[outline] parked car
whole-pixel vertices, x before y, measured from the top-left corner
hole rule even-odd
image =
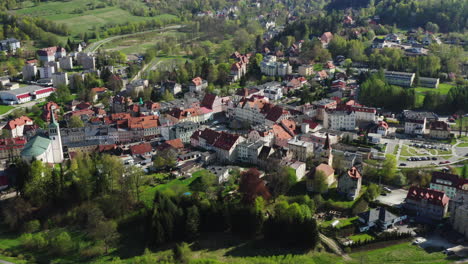
[[[406,166],[408,164],[402,163],[400,163],[400,166]]]
[[[393,191],[391,189],[387,187],[383,187],[383,190],[390,193]]]
[[[437,157],[432,157],[432,160],[437,160]]]
[[[415,239],[412,244],[415,245],[417,245],[423,243],[427,241],[425,238],[419,237]]]

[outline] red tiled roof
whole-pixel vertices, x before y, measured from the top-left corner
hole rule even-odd
[[[427,202],[437,206],[443,206],[445,207],[448,203],[450,199],[446,196],[444,192],[436,190],[412,186],[409,190],[406,199],[408,199],[413,200],[418,202],[422,200],[427,200]]]
[[[97,93],[95,94],[103,93],[107,91],[107,88],[103,87],[95,87],[97,88],[92,88],[91,91]]]
[[[103,152],[113,150],[116,148],[116,144],[112,144],[110,145],[100,145],[98,146],[98,150],[99,152]]]
[[[27,142],[26,139],[21,137],[16,137],[18,138],[14,138],[0,139],[0,150],[21,149],[22,149]]]
[[[289,113],[281,107],[279,106],[274,106],[268,113],[265,118],[271,121],[276,122],[277,122],[280,117],[284,114],[285,114]]]
[[[358,179],[361,178],[361,175],[359,171],[356,167],[353,166],[352,168],[347,171],[348,176],[354,179]]]
[[[213,146],[216,141],[221,135],[222,134],[218,132],[208,128],[205,128],[205,130],[201,131],[200,135],[199,133],[199,138],[203,138],[206,142],[206,143]]]
[[[51,92],[53,92],[56,90],[54,88],[48,87],[49,88],[40,89],[42,90],[38,90],[34,93],[37,95]]]
[[[219,138],[216,141],[214,145],[214,147],[219,148],[225,150],[231,150],[234,145],[238,139],[239,137],[239,135],[232,134],[224,132],[221,132],[221,134]]]
[[[83,102],[79,103],[79,104],[75,106],[78,110],[89,109],[91,106],[91,104],[87,102]]]
[[[327,176],[327,177],[332,174],[334,174],[334,169],[330,166],[327,164],[324,163],[320,164],[320,165],[316,167],[316,171],[320,171],[324,172],[325,176]]]
[[[453,174],[436,171],[434,171],[433,173],[432,171],[432,176],[431,183],[443,185],[453,187],[460,189],[461,189],[464,184],[468,184],[468,179],[463,179],[457,175]],[[448,184],[444,184],[436,181],[438,180],[442,180],[446,182],[450,182]]]
[[[430,125],[430,130],[446,131],[450,131],[450,127],[446,122],[440,121],[432,121]]]
[[[169,140],[164,143],[176,149],[180,149],[184,148],[184,145],[181,139],[180,138],[176,138],[178,139]]]
[[[133,117],[128,119],[128,127],[132,129],[144,129],[158,127],[159,117],[157,116],[145,116],[143,117]]]
[[[27,98],[32,96],[28,93],[24,94],[18,95],[16,96],[18,99],[22,99]]]
[[[202,85],[203,81],[200,77],[195,77],[197,78],[192,79],[192,84],[196,86],[198,86]]]
[[[143,144],[135,145],[130,147],[130,151],[132,155],[140,155],[151,152],[152,150],[152,146],[148,143],[141,143]]]
[[[388,122],[383,121],[379,121],[378,126],[380,127],[384,127],[382,128],[388,129],[389,127],[387,123]]]
[[[281,126],[277,124],[274,124],[272,127],[272,128],[274,135],[277,139],[284,140],[290,139],[294,137],[289,133]]]
[[[25,116],[21,116],[21,117],[8,121],[6,125],[5,125],[3,129],[11,130],[16,129],[17,126],[23,126],[27,123],[32,121],[29,117]]]
[[[59,46],[56,46],[52,47],[44,48],[42,49],[37,51],[38,55],[41,56],[51,56],[56,54],[54,53],[60,52],[64,52],[65,50],[65,49]]]
[[[215,100],[217,96],[216,95],[207,93],[204,97],[202,101],[201,105],[210,109],[213,109],[213,105]]]
[[[71,112],[70,116],[81,116],[85,115],[90,116],[92,116],[96,113],[93,110],[89,109],[81,109],[83,110],[78,110]]]

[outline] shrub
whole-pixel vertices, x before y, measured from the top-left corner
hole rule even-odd
[[[27,222],[24,227],[24,232],[29,233],[33,233],[39,231],[40,227],[40,223],[39,220],[34,220]]]
[[[46,247],[47,247],[48,242],[47,241],[41,233],[39,233],[34,235],[33,234],[32,241],[33,247],[36,249],[42,249]]]
[[[33,246],[32,234],[28,233],[24,233],[26,234],[21,235],[20,239],[22,246],[26,247],[27,248],[31,249],[35,246]]]
[[[184,243],[178,244],[176,245],[173,250],[174,258],[177,262],[178,263],[180,263],[184,264],[189,262],[190,260],[191,250],[187,243],[183,242]]]
[[[70,236],[67,232],[63,232],[52,238],[51,243],[52,250],[57,254],[60,255],[64,255],[72,250],[74,246],[72,240]]]
[[[80,250],[80,256],[84,258],[92,258],[103,255],[105,252],[105,246],[103,242],[102,241],[98,241],[96,244],[86,248]]]

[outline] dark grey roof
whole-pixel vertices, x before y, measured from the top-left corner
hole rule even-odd
[[[374,222],[378,220],[382,221],[383,222],[388,222],[393,220],[398,217],[397,216],[389,212],[388,212],[385,208],[381,207],[379,208],[371,209],[368,211],[358,214],[359,217],[363,219],[366,223]]]

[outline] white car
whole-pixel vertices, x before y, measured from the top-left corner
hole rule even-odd
[[[415,239],[412,244],[415,245],[417,245],[423,243],[427,241],[425,238],[419,237]]]

